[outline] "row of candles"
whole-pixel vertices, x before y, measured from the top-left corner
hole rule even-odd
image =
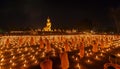
[[[47,52],[46,48],[43,52],[42,49],[40,49],[38,45],[37,45],[36,49],[33,49],[30,44],[31,44],[29,39],[28,45],[26,44],[23,48],[22,45],[17,45],[19,44],[18,41],[20,37],[17,36],[12,38],[12,36],[6,36],[4,37],[5,39],[2,38],[1,41],[2,42],[0,47],[1,51],[0,50],[1,57],[0,55],[1,61],[0,66],[4,66],[5,62],[6,63],[5,61],[9,59],[10,66],[14,67],[18,65],[17,64],[16,61],[18,61],[19,58],[20,59],[19,63],[20,61],[24,64],[21,66],[26,67],[30,64],[28,62],[30,61],[26,59],[26,57],[30,57],[31,60],[34,60],[34,63],[37,64],[40,62],[38,60],[35,56],[41,55],[40,54],[42,55],[38,57],[42,58],[40,57],[45,57],[45,53]],[[52,48],[53,54],[53,56],[56,56],[55,48],[57,48],[61,51],[64,46],[64,42],[63,43],[62,41],[62,45],[59,45],[60,42],[58,41],[57,43],[57,40],[59,40],[56,36],[56,39],[58,39],[54,41],[48,37],[50,40],[48,41],[52,40],[53,42],[50,44],[53,44],[54,48]],[[93,51],[89,49],[89,51],[90,53],[86,52],[88,51],[85,51],[86,57],[90,57],[88,56],[93,55],[94,52],[91,52]],[[71,47],[69,43],[70,49],[69,51],[72,51],[73,49],[75,50],[77,49],[77,45],[75,44],[76,45],[71,45]],[[110,39],[111,38],[115,39],[114,38],[116,37],[110,35],[108,38]],[[5,53],[7,52],[11,53],[6,57]],[[70,38],[70,35],[68,40],[68,35],[67,37],[68,41],[72,36],[72,40],[74,38],[72,35]],[[103,56],[104,51],[102,50],[103,53],[99,54],[102,56]],[[98,59],[100,58],[96,55],[96,57],[94,58]],[[111,49],[109,48],[107,49],[105,50],[108,51]],[[88,63],[91,62],[89,59],[87,61]],[[91,36],[87,36],[86,38],[87,40],[87,37],[91,37]],[[33,39],[33,35],[32,37],[28,37],[31,38]],[[42,39],[44,40],[45,38],[43,37]],[[9,40],[7,41],[5,43],[5,40]],[[100,37],[102,36],[97,35]],[[81,38],[80,36],[77,37]],[[93,35],[94,39],[95,39],[96,35],[95,38]],[[67,39],[63,40],[65,41]],[[33,40],[33,41],[37,42],[34,40]],[[76,60],[78,60],[77,57]],[[18,60],[14,61],[16,59]],[[84,37],[86,36],[81,36]],[[17,41],[15,40],[18,39]],[[12,46],[7,46],[10,45]],[[31,46],[28,46],[29,45]],[[33,54],[34,52],[34,55]]]
[[[84,60],[86,64],[93,64],[94,63],[94,61],[100,61],[101,60],[101,61],[104,61],[102,60],[106,55],[109,52],[113,51],[114,49],[116,49],[120,47],[120,41],[118,40],[117,42],[113,43],[114,46],[111,46],[109,48],[101,49],[99,51],[97,54],[93,52],[93,53],[91,49],[88,49],[87,51],[85,51],[85,54],[86,54],[84,58],[87,58]],[[78,57],[72,56],[72,57],[74,61],[77,61],[78,63],[76,64],[76,68],[81,69],[82,66],[81,65],[78,61],[80,61],[84,59],[79,60]],[[118,51],[116,53],[115,52],[113,54],[120,58],[120,51]],[[91,58],[93,58],[92,60]],[[84,69],[83,67],[82,69]],[[78,54],[79,55],[79,53]],[[93,60],[94,59],[94,60]]]
[[[20,52],[16,53],[11,52],[14,54],[6,54],[2,53],[0,57],[1,58],[0,63],[0,67],[3,69],[14,68],[18,67],[16,68],[23,67],[27,67],[32,64],[32,65],[37,64],[39,64],[39,61],[38,60],[40,59],[36,58],[36,54],[38,57],[39,53],[37,52],[36,51],[34,56],[31,52],[26,53],[22,53],[18,54]],[[41,56],[40,55],[40,57],[41,57]]]

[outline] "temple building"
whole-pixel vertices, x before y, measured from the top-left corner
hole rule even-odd
[[[50,18],[48,16],[46,25],[43,29],[43,31],[53,31],[51,29],[51,25]]]

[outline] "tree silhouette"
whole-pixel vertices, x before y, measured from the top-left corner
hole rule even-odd
[[[113,20],[114,21],[117,33],[119,33],[120,31],[120,12],[119,14],[120,10],[120,7],[119,7],[115,9],[113,8],[111,8],[110,13]]]

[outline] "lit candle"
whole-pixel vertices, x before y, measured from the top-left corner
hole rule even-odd
[[[4,58],[4,55],[1,55],[1,58]]]
[[[89,53],[91,51],[89,48]]]
[[[120,57],[120,54],[118,52],[117,56]]]
[[[27,64],[23,64],[23,67],[27,67]]]
[[[24,63],[27,63],[27,60],[25,60]]]
[[[31,59],[33,56],[34,55],[30,55]]]
[[[40,51],[41,51],[41,49],[37,50]]]
[[[24,57],[22,57],[21,60],[24,60]]]
[[[74,56],[71,57],[74,59]]]
[[[41,57],[45,57],[45,53],[43,52]]]
[[[77,54],[80,55],[80,53]]]
[[[12,63],[12,60],[8,61],[11,63]]]
[[[102,49],[102,53],[105,53],[104,49],[103,51]]]
[[[88,58],[87,62],[90,63],[90,60]]]
[[[15,56],[13,56],[12,59],[15,59]]]
[[[19,52],[19,48],[18,47],[17,52]]]
[[[33,63],[38,64],[38,61],[37,60]]]
[[[0,63],[1,67],[3,65],[3,63]],[[1,69],[2,69],[3,68],[1,68]]]
[[[22,58],[23,57],[26,55],[22,54]]]
[[[36,52],[35,55],[38,55],[38,52]]]
[[[1,61],[2,63],[4,60],[4,58],[2,58]]]
[[[80,67],[79,63],[76,65],[77,69],[80,69]]]
[[[90,56],[91,55],[94,53],[90,52]]]
[[[98,58],[97,54],[95,58],[98,59]]]
[[[86,56],[88,57],[89,55],[87,52]]]
[[[21,52],[22,51],[18,51],[20,55]]]
[[[87,53],[87,51],[84,52]]]
[[[32,52],[35,52],[33,49]]]
[[[16,64],[17,63],[12,63],[12,66],[15,66]]]
[[[106,49],[106,51],[109,51],[109,49]]]
[[[11,51],[11,55],[14,55],[13,51],[12,53]]]
[[[26,55],[30,55],[30,51],[29,53]]]
[[[39,48],[40,47],[35,48],[38,50]]]
[[[76,56],[75,60],[77,61],[78,59]]]
[[[28,48],[25,48],[25,51],[28,51]]]
[[[35,60],[35,57],[33,55],[32,60]]]
[[[101,53],[100,56],[103,56],[103,53]]]

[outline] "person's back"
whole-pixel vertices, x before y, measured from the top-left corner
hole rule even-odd
[[[52,69],[52,61],[51,60],[47,58],[46,60],[45,58],[45,62],[44,60],[40,65],[41,69]]]
[[[68,69],[69,67],[69,61],[68,56],[66,52],[64,52],[60,54],[61,64],[62,69]]]

